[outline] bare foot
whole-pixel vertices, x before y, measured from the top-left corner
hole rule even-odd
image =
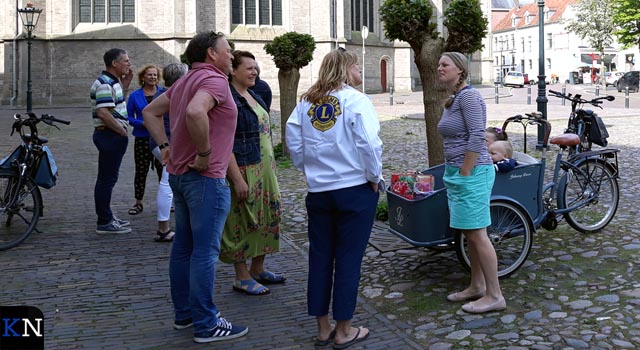
[[[354,344],[361,341],[365,340],[369,335],[369,329],[362,327],[355,328],[351,327],[349,334],[344,338],[339,338],[337,334],[334,343],[334,349],[345,349]]]

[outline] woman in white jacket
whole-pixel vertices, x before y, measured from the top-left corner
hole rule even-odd
[[[286,141],[294,166],[305,174],[308,187],[306,206],[308,214],[309,260],[308,291],[308,314],[316,317],[318,330],[316,345],[323,346],[334,340],[334,348],[342,349],[367,338],[369,334],[368,328],[351,326],[356,303],[362,258],[370,235],[379,196],[379,183],[382,179],[382,142],[378,135],[380,127],[376,112],[369,98],[352,87],[363,83],[356,53],[340,49],[329,52],[323,59],[319,73],[319,79],[307,91],[287,121]],[[336,325],[333,329],[327,313],[333,295],[332,312]]]

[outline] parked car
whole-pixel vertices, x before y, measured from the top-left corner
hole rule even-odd
[[[619,93],[627,87],[628,87],[630,92],[639,92],[639,83],[640,71],[630,71],[621,76],[618,81],[616,86]]]
[[[624,72],[605,72],[605,76],[606,86],[617,86],[617,83],[620,77],[626,73]]]
[[[509,71],[505,77],[504,84],[504,86],[510,86],[508,85],[522,87],[524,86],[524,77],[522,73],[520,72],[511,71],[510,73]]]

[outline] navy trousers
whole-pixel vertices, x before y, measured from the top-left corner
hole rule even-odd
[[[370,236],[379,196],[379,193],[373,191],[369,183],[332,191],[306,194],[306,206],[308,214],[309,260],[308,290],[307,294],[309,315],[318,317],[328,315],[329,305],[333,296],[332,310],[334,320],[349,320],[353,318],[356,304],[362,259]]]
[[[109,223],[113,218],[111,207],[111,200],[113,189],[118,179],[120,166],[128,145],[128,137],[120,135],[110,130],[95,130],[93,136],[93,140],[99,152],[98,167],[98,174],[94,191],[95,205],[96,213],[98,217],[97,224],[102,225]]]

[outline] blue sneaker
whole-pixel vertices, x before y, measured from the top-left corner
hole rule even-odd
[[[130,227],[130,222],[116,217],[117,216],[113,216],[113,220],[117,222],[121,227]]]
[[[195,334],[193,340],[197,343],[205,343],[217,341],[229,340],[238,338],[243,336],[248,333],[248,327],[238,326],[234,326],[223,318],[219,318],[217,325],[206,332],[202,333]]]
[[[113,220],[108,223],[109,224],[102,225],[98,225],[96,231],[96,233],[101,234],[124,234],[132,232],[130,227],[124,227],[120,225],[117,221]]]
[[[180,330],[188,328],[194,325],[193,324],[192,318],[187,318],[189,319],[179,320],[175,320],[174,323],[173,328],[177,330]],[[216,314],[216,318],[221,318],[221,313],[218,311]]]

